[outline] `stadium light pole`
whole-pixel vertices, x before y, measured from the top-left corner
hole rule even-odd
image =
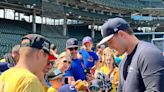
[[[34,5],[33,10],[32,23],[32,27],[33,33],[36,33],[36,14],[35,5],[34,3],[33,7]]]
[[[91,37],[94,38],[95,36],[94,28],[95,24],[93,20],[91,27]]]
[[[63,35],[66,36],[67,34],[67,18],[65,14],[64,18],[63,31]]]

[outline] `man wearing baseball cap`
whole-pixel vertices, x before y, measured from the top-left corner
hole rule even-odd
[[[128,54],[126,60],[121,62],[120,65],[120,77],[119,86],[117,92],[164,92],[164,87],[161,86],[164,85],[164,59],[160,50],[158,49],[153,45],[149,43],[142,41],[138,40],[134,34],[129,24],[124,19],[120,18],[112,18],[107,21],[102,25],[102,29],[101,31],[103,38],[98,44],[99,45],[100,45],[106,42],[108,43],[109,47],[118,51],[118,54],[122,54],[126,52]]]
[[[21,40],[19,52],[20,56],[18,63],[12,68],[11,68],[3,73],[0,77],[0,92],[45,92],[45,91],[41,83],[38,78],[35,74],[38,74],[42,72],[44,68],[48,61],[48,56],[50,52],[50,45],[51,43],[44,37],[40,35],[36,34],[29,34],[25,36]]]
[[[79,48],[78,44],[78,40],[75,38],[71,38],[67,40],[66,43],[66,52],[70,54],[72,61],[70,68],[67,72],[66,70],[65,76],[68,77],[68,83],[70,83],[76,81],[80,79],[81,80],[86,80],[86,75],[85,75],[83,67],[80,61],[77,57],[78,51],[78,46]]]

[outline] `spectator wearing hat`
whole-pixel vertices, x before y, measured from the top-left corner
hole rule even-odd
[[[42,84],[46,92],[51,85],[47,79],[45,77],[48,72],[52,69],[56,59],[51,53],[48,57],[48,62],[44,68],[42,72],[40,72],[37,74],[35,75],[38,77]]]
[[[82,49],[79,50],[79,54],[82,55],[78,57],[82,57],[81,58],[84,64],[84,69],[85,67],[86,71],[90,71],[91,68],[95,68],[94,64],[95,66],[96,64],[99,59],[97,54],[95,53],[97,52],[92,51],[93,43],[92,38],[88,36],[87,36],[83,38],[82,43]]]
[[[5,71],[11,67],[15,66],[19,59],[19,51],[20,45],[15,45],[12,49],[11,53],[9,53],[3,56],[0,60],[0,71],[1,73]]]
[[[126,52],[127,53],[127,57],[124,62],[123,60],[120,64],[120,68],[119,66],[120,72],[120,79],[118,88],[117,92],[164,92],[164,86],[163,88],[164,82],[164,57],[162,56],[162,52],[156,47],[152,44],[142,41],[141,41],[134,35],[132,30],[128,22],[121,18],[112,18],[105,22],[102,26],[102,31],[101,31],[103,38],[98,44],[99,45],[105,43],[106,41],[111,49],[114,49],[119,52],[117,53],[120,55]]]
[[[64,77],[63,79],[64,72],[70,68],[71,62],[71,58],[69,54],[65,52],[62,52],[59,56],[59,57],[56,61],[55,68],[53,69],[49,72],[48,73],[46,76],[47,79],[51,85],[51,88],[48,89],[48,92],[51,92],[53,90],[57,90],[64,84],[63,81]]]
[[[70,54],[72,61],[70,68],[67,72],[66,70],[65,76],[69,77],[68,78],[68,83],[71,83],[72,81],[76,81],[80,79],[81,80],[86,80],[86,76],[84,72],[84,69],[80,61],[77,57],[78,51],[78,46],[79,48],[78,44],[78,40],[75,38],[71,38],[67,40],[66,43],[66,52]]]
[[[50,45],[51,43],[44,37],[40,35],[36,34],[28,34],[22,38],[19,51],[20,57],[18,63],[13,67],[4,72],[0,77],[0,92],[45,92],[45,91],[41,83],[38,78],[35,74],[42,72],[45,66],[48,62],[48,56],[50,52]]]
[[[64,84],[63,81],[63,73],[58,69],[56,68],[52,70],[46,75],[48,80],[51,85],[47,91],[48,92],[58,92],[59,88]]]

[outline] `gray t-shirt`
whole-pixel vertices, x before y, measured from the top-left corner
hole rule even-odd
[[[164,86],[163,88],[164,82],[164,58],[161,51],[155,47],[155,46],[151,44],[146,42],[140,41],[138,45],[135,53],[133,57],[130,65],[128,69],[128,74],[126,78],[126,80],[124,80],[123,75],[123,68],[125,61],[122,61],[120,65],[120,81],[117,92],[164,92]]]

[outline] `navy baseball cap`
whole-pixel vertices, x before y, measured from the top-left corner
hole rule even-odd
[[[82,43],[83,44],[87,42],[91,42],[92,44],[92,38],[88,36],[87,36],[83,38]]]
[[[29,43],[25,43],[24,45],[22,42],[20,46],[23,47],[30,47],[39,49],[43,49],[46,53],[50,54],[50,47],[51,43],[48,39],[41,35],[37,34],[29,34],[23,37],[21,42],[26,39],[27,39],[31,42]]]
[[[128,22],[121,18],[110,18],[112,19],[107,19],[109,20],[105,22],[102,26],[101,30],[101,34],[103,38],[97,45],[98,46],[105,43],[106,42],[111,39],[114,35],[116,33],[120,30],[124,30],[129,28],[130,27]]]
[[[71,48],[78,47],[78,40],[75,38],[71,38],[67,40],[66,43],[66,48]]]
[[[59,92],[78,92],[75,88],[75,87],[69,84],[65,84],[67,85],[63,85],[58,91]]]

